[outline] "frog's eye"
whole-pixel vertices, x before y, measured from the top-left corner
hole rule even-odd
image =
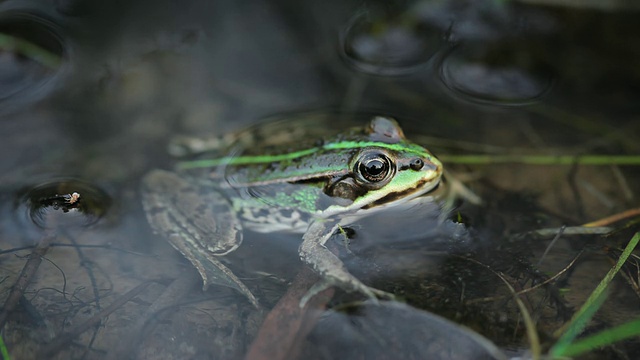
[[[393,163],[387,155],[376,150],[375,152],[365,152],[356,163],[355,170],[357,178],[362,185],[366,185],[374,187],[379,187],[384,185],[391,177],[395,171],[395,167]]]
[[[387,173],[389,172],[389,162],[387,158],[382,156],[380,157],[369,158],[360,163],[359,170],[362,176],[367,180],[371,182],[377,182],[385,178]]]

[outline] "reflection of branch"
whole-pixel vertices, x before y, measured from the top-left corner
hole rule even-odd
[[[57,235],[56,231],[51,232],[46,234],[31,253],[28,260],[25,264],[12,289],[4,304],[2,312],[0,315],[0,328],[4,327],[5,324],[10,312],[12,312],[15,308],[37,270],[38,269],[43,257],[49,249],[50,243],[56,239]]]
[[[85,269],[89,278],[93,292],[94,298],[96,305],[97,310],[101,311],[100,296],[97,283],[93,269],[93,262],[88,258],[86,256],[84,252],[77,242],[74,236],[63,231],[61,235],[64,236],[74,245],[73,248],[76,252],[80,261],[81,266]]]
[[[138,358],[137,353],[145,337],[149,335],[157,324],[161,320],[171,312],[166,310],[177,308],[180,304],[179,302],[188,294],[188,291],[199,284],[200,278],[189,270],[188,272],[183,272],[181,276],[172,281],[145,311],[123,336],[116,346],[112,347],[106,357],[106,360],[133,358]]]
[[[22,55],[32,60],[34,60],[49,68],[54,69],[59,68],[62,59],[58,55],[24,39],[6,34],[0,33],[0,49],[6,51],[14,52]]]

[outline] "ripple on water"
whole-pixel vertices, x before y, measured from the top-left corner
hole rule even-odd
[[[39,99],[54,89],[65,68],[65,59],[67,58],[68,50],[58,27],[54,22],[43,16],[31,11],[12,9],[0,9],[0,112],[10,111]]]
[[[111,200],[107,193],[94,185],[77,179],[58,179],[26,188],[19,192],[15,201],[15,210],[21,213],[26,213],[27,217],[39,228],[48,229],[56,227],[85,227],[93,224],[103,217],[110,206]]]
[[[469,101],[504,106],[517,106],[535,103],[552,89],[555,78],[554,74],[543,61],[539,61],[531,51],[522,46],[515,45],[512,41],[497,46],[484,44],[463,44],[456,47],[444,58],[440,65],[440,79],[445,86],[460,98]]]
[[[340,35],[340,56],[352,67],[363,72],[379,75],[400,75],[414,72],[427,63],[441,47],[443,37],[440,30],[433,28],[426,23],[408,13],[396,15],[368,12],[362,12],[355,15],[346,25]]]

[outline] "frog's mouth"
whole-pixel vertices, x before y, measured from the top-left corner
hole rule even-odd
[[[370,204],[349,213],[343,213],[341,216],[340,225],[346,226],[354,222],[384,210],[397,211],[402,211],[417,205],[416,202],[422,204],[422,200],[429,201],[440,196],[441,192],[439,190],[442,178],[426,180],[422,184],[400,192],[390,193]]]
[[[409,202],[412,200],[422,196],[436,191],[440,186],[443,181],[439,178],[434,181],[434,179],[426,180],[413,187],[400,192],[396,192],[390,193],[375,201],[362,207],[361,210],[365,210],[368,212],[372,210],[380,210],[395,206],[402,203]]]

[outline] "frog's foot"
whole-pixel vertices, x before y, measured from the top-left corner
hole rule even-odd
[[[396,299],[395,295],[372,287],[367,286],[357,280],[357,283],[346,285],[342,282],[333,280],[328,278],[323,278],[314,284],[301,299],[299,305],[301,308],[305,306],[308,301],[316,295],[325,290],[331,287],[336,286],[347,291],[354,292],[358,292],[364,295],[375,303],[377,303],[378,298],[383,299],[392,300]]]
[[[300,304],[302,306],[312,297],[316,294],[332,286],[338,287],[348,292],[358,292],[366,296],[370,299],[385,298],[395,298],[392,294],[367,286],[354,276],[348,272],[341,260],[323,245],[327,240],[335,231],[338,227],[337,222],[325,221],[317,221],[312,223],[303,237],[303,241],[299,249],[299,253],[302,260],[313,268],[314,271],[320,276],[322,280],[314,285],[303,297]]]
[[[220,193],[213,191],[201,195],[198,188],[176,174],[161,170],[155,170],[146,175],[142,182],[142,200],[149,223],[156,232],[162,234],[171,244],[176,249],[186,257],[199,272],[204,282],[204,290],[212,283],[233,288],[244,294],[254,306],[258,307],[257,300],[242,282],[216,257],[229,253],[239,246],[242,240],[240,223],[235,215],[231,206]]]
[[[228,287],[235,289],[244,295],[254,307],[259,308],[258,302],[256,298],[246,286],[234,273],[212,254],[195,250],[188,246],[181,246],[183,242],[173,241],[170,242],[188,259],[198,271],[203,280],[203,291],[207,290],[209,285],[213,284]]]

